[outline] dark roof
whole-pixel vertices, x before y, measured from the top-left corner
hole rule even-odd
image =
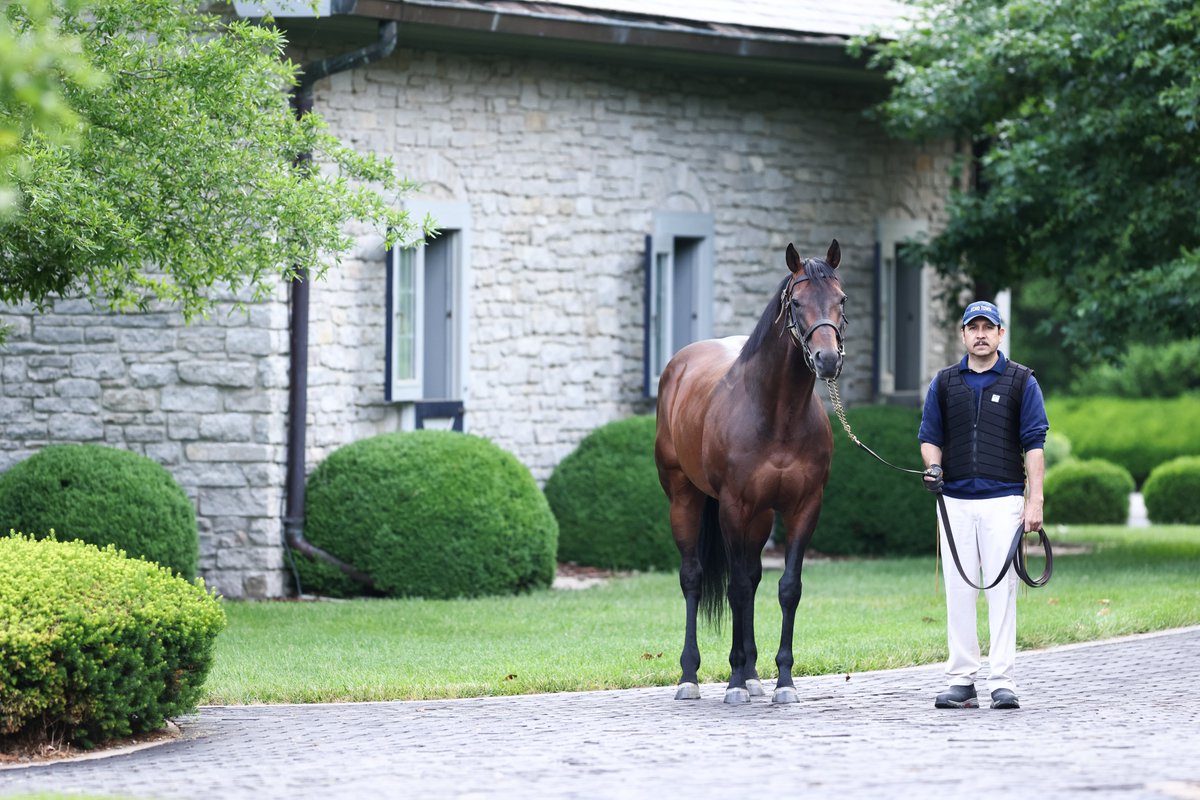
[[[257,4],[234,2],[240,16],[255,17],[269,9],[294,43],[362,40],[378,21],[397,20],[401,46],[457,50],[530,54],[573,59],[644,64],[690,70],[819,77],[846,80],[881,80],[881,76],[865,72],[863,60],[852,58],[845,50],[847,38],[876,29],[895,30],[906,6],[897,0],[621,0],[558,0],[549,3],[524,0],[322,0],[321,17],[313,19],[308,0],[278,0]]]

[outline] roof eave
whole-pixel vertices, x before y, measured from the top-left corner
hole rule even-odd
[[[393,20],[400,24],[399,45],[429,49],[551,56],[560,58],[663,67],[682,70],[874,83],[884,83],[883,75],[866,68],[866,60],[849,55],[844,36],[799,33],[724,25],[703,26],[684,21],[587,12],[548,5],[531,11],[527,7],[485,0],[355,0],[336,3],[330,16],[309,20],[277,19],[277,23],[293,32],[339,29],[348,39],[357,26],[367,31],[372,21]]]

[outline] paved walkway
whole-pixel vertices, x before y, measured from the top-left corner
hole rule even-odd
[[[740,708],[722,705],[723,686],[705,685],[701,701],[675,702],[670,688],[444,701],[302,706],[208,707],[180,722],[185,737],[173,743],[108,758],[0,771],[0,797],[43,791],[143,798],[214,800],[327,800],[341,798],[728,798],[737,796],[827,798],[951,798],[1035,795],[1039,798],[1200,798],[1200,699],[1195,690],[1200,654],[1200,627],[1020,654],[1021,711],[933,710],[932,696],[943,684],[940,666],[798,679],[801,703],[777,708],[764,697]]]

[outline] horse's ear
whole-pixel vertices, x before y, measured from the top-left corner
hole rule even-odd
[[[826,260],[832,268],[837,268],[840,262],[840,246],[837,240],[834,238],[828,251]]]
[[[786,262],[790,271],[794,274],[801,270],[802,266],[801,260],[793,244],[789,243],[786,250]]]

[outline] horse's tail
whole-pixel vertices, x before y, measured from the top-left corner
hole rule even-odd
[[[729,571],[727,551],[719,520],[719,503],[716,498],[707,497],[701,518],[698,547],[702,569],[701,584],[700,609],[706,621],[719,627],[724,614]]]

